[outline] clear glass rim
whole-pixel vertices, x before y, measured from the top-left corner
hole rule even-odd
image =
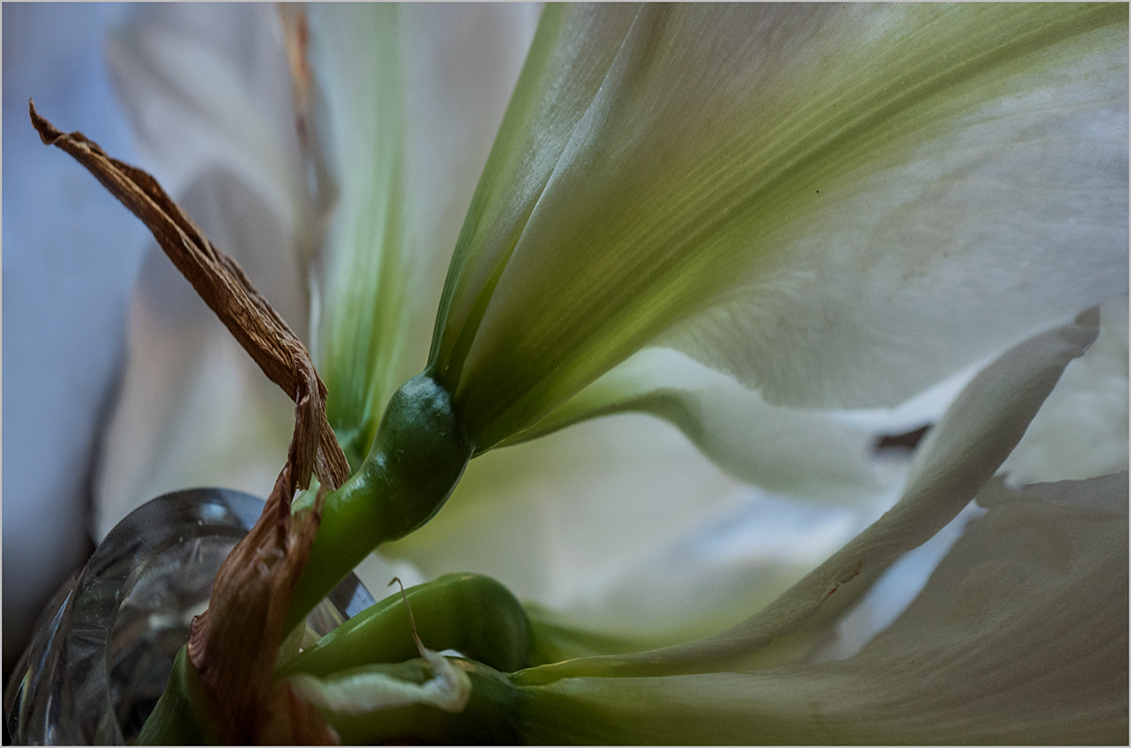
[[[150,500],[127,515],[99,544],[81,572],[56,593],[38,621],[34,634],[3,692],[6,737],[13,742],[70,743],[81,737],[88,742],[125,743],[110,676],[113,670],[111,642],[123,601],[128,600],[150,565],[168,551],[176,552],[179,547],[193,547],[197,540],[231,539],[233,546],[257,522],[265,502],[252,494],[221,488],[194,488],[168,493]],[[307,620],[321,635],[375,602],[356,575],[350,574]],[[63,724],[74,714],[93,712],[101,714],[98,725]],[[161,675],[162,682],[168,678],[168,670]],[[74,684],[83,683],[80,694]]]

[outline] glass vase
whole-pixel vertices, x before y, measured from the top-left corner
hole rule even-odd
[[[3,698],[7,737],[16,744],[127,744],[135,738],[164,689],[177,652],[187,641],[191,618],[206,609],[214,577],[227,554],[256,521],[265,502],[248,494],[222,489],[195,489],[167,494],[152,500],[125,517],[101,542],[83,569],[57,592],[39,619],[32,639],[14,671]],[[359,580],[352,574],[308,616],[307,624],[320,636],[375,602]]]

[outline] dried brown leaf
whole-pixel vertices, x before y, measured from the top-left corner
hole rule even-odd
[[[75,158],[148,227],[164,251],[270,379],[280,385],[296,403],[296,423],[286,462],[257,523],[230,553],[218,573],[207,612],[193,619],[187,655],[201,678],[216,734],[227,743],[335,742],[336,736],[317,711],[271,680],[292,593],[309,556],[318,526],[324,492],[342,485],[350,470],[325,415],[326,391],[303,344],[252,285],[237,263],[219,250],[148,173],[112,158],[80,132],[63,133],[39,115],[29,100],[30,117],[43,142],[60,148]],[[309,487],[312,471],[322,480],[314,510],[293,517],[290,503],[297,489]]]

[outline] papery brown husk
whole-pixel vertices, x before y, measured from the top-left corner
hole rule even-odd
[[[296,696],[286,684],[273,684],[270,676],[286,632],[283,628],[293,591],[309,556],[320,519],[324,492],[339,487],[349,475],[349,467],[325,415],[326,391],[303,344],[252,285],[237,263],[218,249],[148,173],[112,158],[80,132],[64,133],[39,115],[29,100],[29,113],[42,141],[72,155],[149,228],[162,249],[272,381],[276,382],[296,402],[296,425],[285,464],[257,523],[230,553],[218,572],[207,612],[193,619],[188,647],[189,660],[200,676],[213,727],[222,742],[236,744],[337,743],[337,736],[314,708]],[[309,487],[312,474],[318,474],[321,486],[313,509],[292,516],[291,503],[296,491]]]

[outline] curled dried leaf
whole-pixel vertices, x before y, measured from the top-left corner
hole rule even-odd
[[[312,706],[301,702],[291,689],[271,683],[271,675],[280,646],[287,632],[283,630],[293,591],[309,557],[319,523],[324,492],[339,486],[349,477],[348,463],[325,416],[326,389],[301,341],[255,289],[237,263],[218,249],[148,173],[111,157],[80,132],[64,133],[38,114],[29,99],[30,117],[43,142],[68,152],[149,228],[158,244],[269,378],[280,386],[296,403],[296,423],[286,462],[257,523],[229,554],[217,575],[207,612],[192,621],[188,651],[189,660],[199,674],[216,734],[226,743],[336,742],[336,736]],[[322,480],[313,510],[292,515],[290,503],[297,490],[309,487],[313,472]]]

